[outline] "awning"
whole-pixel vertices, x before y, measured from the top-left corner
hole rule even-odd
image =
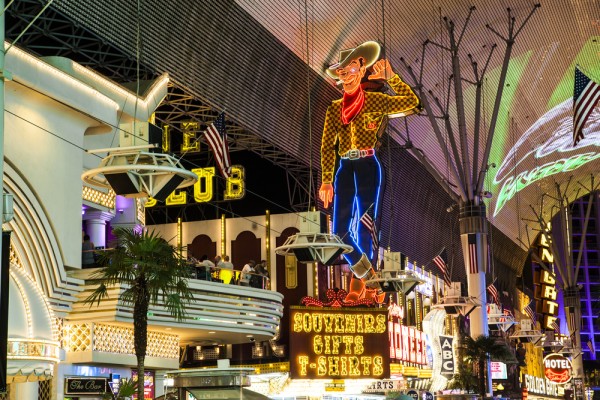
[[[189,392],[198,400],[208,399],[225,400],[269,400],[269,398],[261,394],[245,388],[237,387],[228,387],[224,388],[193,388],[185,389]]]
[[[53,365],[50,363],[45,363],[41,362],[37,363],[23,363],[18,361],[8,360],[7,377],[7,383],[18,383],[40,381],[52,378],[53,372]]]

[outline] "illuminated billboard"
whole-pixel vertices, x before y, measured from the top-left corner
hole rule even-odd
[[[292,379],[354,379],[367,378],[378,379],[389,378],[389,347],[387,326],[388,314],[386,309],[350,308],[290,307],[290,375]]]
[[[390,360],[393,362],[407,362],[420,365],[428,365],[427,348],[428,344],[426,334],[415,327],[402,325],[402,320],[404,317],[404,308],[394,304],[389,307],[388,316],[388,328]]]
[[[489,201],[490,217],[494,224],[511,238],[519,238],[519,225],[529,224],[529,229],[539,229],[539,225],[533,222],[526,223],[521,220],[531,217],[530,205],[540,208],[543,194],[556,194],[555,184],[572,180],[572,187],[580,187],[574,181],[589,186],[590,177],[600,169],[600,111],[598,107],[592,112],[583,130],[585,138],[573,147],[573,102],[574,68],[576,63],[584,64],[590,70],[596,69],[582,59],[593,44],[591,40],[582,48],[580,53],[556,80],[553,92],[548,97],[535,100],[537,109],[520,112],[519,108],[523,101],[524,91],[531,83],[528,79],[537,68],[528,53],[512,59],[509,74],[511,85],[502,101],[504,110],[514,110],[505,114],[496,130],[489,163],[496,168],[490,168],[486,186],[493,196]],[[548,199],[544,203],[544,212],[557,212],[551,208],[555,202]],[[577,190],[569,190],[568,196],[571,201],[575,199]],[[526,230],[521,226],[521,235]]]

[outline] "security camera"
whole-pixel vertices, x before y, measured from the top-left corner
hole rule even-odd
[[[252,337],[248,339],[251,341],[249,342],[254,342],[255,340],[256,339]]]

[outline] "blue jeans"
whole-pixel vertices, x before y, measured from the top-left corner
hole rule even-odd
[[[356,264],[364,252],[371,261],[374,255],[369,231],[359,220],[370,206],[373,205],[374,211],[373,218],[377,227],[380,203],[380,191],[383,180],[381,167],[376,155],[353,160],[347,159],[341,159],[340,164],[335,176],[335,193],[333,205],[333,232],[342,238],[343,242],[352,246],[354,251],[344,256],[349,264]]]

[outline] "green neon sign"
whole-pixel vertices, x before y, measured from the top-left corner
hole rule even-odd
[[[568,158],[562,159],[545,164],[541,166],[537,167],[530,171],[524,171],[520,173],[515,177],[509,177],[504,183],[500,191],[494,212],[495,217],[506,203],[516,195],[520,191],[531,184],[542,179],[559,173],[573,171],[590,162],[600,158],[600,153],[594,152],[578,154]]]

